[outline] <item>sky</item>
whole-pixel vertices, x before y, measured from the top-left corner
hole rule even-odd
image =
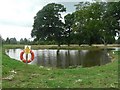
[[[76,0],[75,1],[74,3],[73,0],[67,0],[69,1],[61,0],[0,0],[0,34],[2,37],[2,38],[6,40],[7,37],[11,38],[15,37],[18,41],[22,38],[26,38],[31,40],[31,34],[32,26],[34,22],[34,19],[33,19],[37,12],[43,8],[43,6],[47,5],[48,3],[52,3],[51,2],[64,4],[67,9],[67,12],[62,14],[62,16],[66,15],[68,13],[75,11],[75,9],[74,5],[76,2],[80,2],[80,0]],[[84,0],[81,0],[82,1]]]

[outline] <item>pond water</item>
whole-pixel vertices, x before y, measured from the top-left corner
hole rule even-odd
[[[45,49],[43,49],[38,50],[31,50],[34,52],[35,56],[34,60],[29,64],[34,64],[42,66],[51,67],[66,68],[70,67],[74,67],[78,66],[85,67],[98,66],[106,64],[110,62],[111,62],[111,57],[110,57],[107,49],[101,50],[57,50]],[[22,50],[23,49],[7,49],[9,50],[5,50],[6,54],[11,58],[21,61],[20,58],[20,54]],[[30,58],[31,56],[29,53],[28,57]],[[23,56],[25,57],[25,53]]]

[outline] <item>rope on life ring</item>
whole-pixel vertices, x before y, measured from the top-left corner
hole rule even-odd
[[[25,64],[26,62],[29,63],[34,60],[34,52],[31,50],[30,49],[31,58],[27,60],[23,58],[23,54],[25,53],[24,49],[20,54],[20,58]]]

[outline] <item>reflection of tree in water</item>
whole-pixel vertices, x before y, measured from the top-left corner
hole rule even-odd
[[[57,57],[56,55],[57,58],[56,63],[57,61],[56,65],[57,67],[61,67],[61,62],[60,53],[59,55],[60,50],[58,48],[57,53]]]
[[[13,52],[16,53],[16,49],[13,49]]]
[[[45,59],[44,50],[42,53],[43,59],[42,57],[42,62],[41,62],[44,67],[45,65]]]
[[[40,63],[40,57],[39,52],[40,51],[36,50],[36,54],[37,62],[38,66]]]
[[[100,61],[100,65],[103,65],[111,61],[107,48],[104,48],[102,54]]]
[[[59,49],[57,52],[57,67],[67,68],[67,67],[71,66],[75,66],[80,65],[80,53],[79,55],[78,51],[72,51],[72,52],[69,50],[67,50],[59,52]],[[78,62],[79,62],[79,63],[78,64]]]
[[[18,50],[14,49],[12,50],[11,48],[11,52],[13,52],[13,57],[16,57],[17,55],[16,51]]]
[[[102,65],[103,65],[109,62],[110,60],[110,58],[108,56],[107,49],[103,49],[105,50],[91,50],[85,53],[85,58],[83,55],[83,64],[82,62],[83,67],[87,67],[99,65],[99,66]]]
[[[70,51],[68,49],[66,53],[65,51],[65,58],[66,56],[65,61],[65,68],[69,67],[70,65]]]
[[[100,64],[100,61],[101,51],[97,50],[91,50],[87,52],[86,51],[84,59],[82,60],[84,60],[82,64],[83,67],[88,67],[98,65]]]
[[[50,55],[51,52],[49,50],[48,55],[48,66],[52,66],[52,64],[51,61],[52,63],[50,56],[51,58],[51,53]]]
[[[81,63],[82,59],[80,53],[82,52],[79,50],[78,49],[77,58],[78,56],[77,61],[77,65],[81,65]]]
[[[9,53],[9,50],[7,48],[6,53]]]

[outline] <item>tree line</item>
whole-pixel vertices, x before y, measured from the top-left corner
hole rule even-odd
[[[27,45],[25,44],[30,45],[39,45],[37,44],[44,45],[49,45],[56,44],[56,42],[52,41],[42,41],[38,42],[30,40],[26,38],[22,38],[18,41],[15,37],[11,38],[7,37],[8,38],[4,39],[0,36],[0,45],[1,43],[4,44],[16,44],[20,45],[18,44]]]
[[[34,42],[38,42],[38,44],[41,42],[52,42],[52,44],[58,44],[59,47],[62,44],[67,44],[68,46],[71,44],[80,44],[78,45],[85,44],[90,44],[88,45],[97,44],[103,44],[108,45],[106,44],[120,43],[120,39],[119,35],[120,29],[120,2],[91,2],[93,3],[85,2],[81,2],[76,5],[75,4],[76,10],[76,11],[71,13],[64,16],[64,22],[62,21],[63,19],[63,17],[61,16],[63,12],[66,12],[66,10],[65,6],[61,4],[51,3],[50,3],[45,6],[40,10],[39,10],[34,18],[33,28],[31,34],[31,36],[35,38],[34,41]],[[119,39],[115,40],[116,36]]]
[[[1,36],[2,43],[5,44],[32,44],[32,41],[31,41],[26,38],[23,39],[22,37],[18,42],[15,37],[11,38],[7,37],[5,41]]]

